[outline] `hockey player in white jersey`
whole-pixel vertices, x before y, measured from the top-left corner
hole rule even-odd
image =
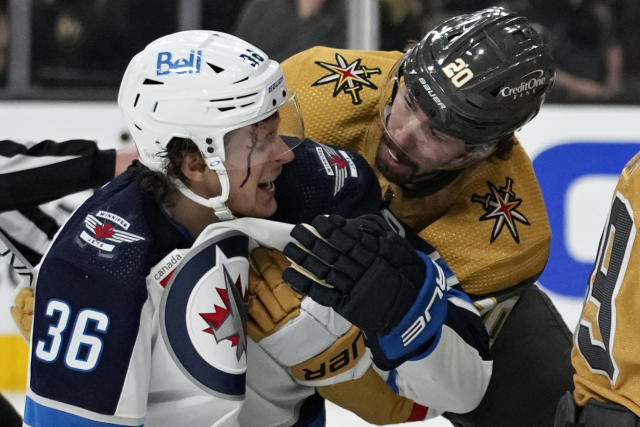
[[[37,279],[28,385],[23,422],[29,426],[98,426],[102,425],[207,426],[235,425],[245,391],[246,348],[242,320],[242,298],[246,287],[248,239],[237,232],[202,250],[192,250],[183,269],[171,284],[171,293],[163,298],[171,267],[183,258],[197,236],[209,224],[237,216],[266,217],[275,213],[274,182],[285,164],[294,158],[291,148],[301,140],[299,133],[287,143],[278,135],[279,109],[297,107],[287,88],[279,65],[253,46],[228,34],[205,31],[192,31],[173,34],[154,41],[132,59],[123,77],[118,100],[141,157],[139,163],[98,191],[79,208],[65,224],[40,265]],[[209,280],[198,282],[183,279],[190,274],[202,273],[204,269]]]

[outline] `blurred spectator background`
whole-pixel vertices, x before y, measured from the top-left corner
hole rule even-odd
[[[383,50],[403,49],[443,19],[453,15],[493,5],[501,5],[525,14],[537,24],[551,44],[558,66],[558,78],[550,101],[560,103],[599,103],[640,104],[640,50],[634,47],[639,32],[640,4],[638,0],[510,0],[502,1],[468,0],[116,0],[0,0],[0,99],[71,99],[114,100],[120,78],[130,57],[147,43],[163,34],[185,29],[204,28],[234,33],[259,46],[279,61],[299,51],[318,44],[336,47],[371,47],[349,45],[349,27],[366,13],[359,5],[374,4],[379,13],[373,24],[377,29],[376,45]]]

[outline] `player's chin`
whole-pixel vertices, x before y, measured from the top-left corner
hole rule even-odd
[[[376,157],[376,166],[385,177],[392,182],[402,185],[411,182],[411,181],[415,174],[413,168],[407,165],[401,164],[395,161],[390,161],[388,153],[381,150],[378,153]]]
[[[258,197],[256,198],[256,202],[252,210],[253,212],[251,216],[259,218],[267,218],[272,216],[276,212],[277,208],[277,203],[273,194],[269,195],[262,194],[258,194]]]
[[[236,217],[270,218],[276,211],[277,205],[274,195],[259,191],[258,191],[251,196],[245,193],[242,197],[230,199],[227,205]]]

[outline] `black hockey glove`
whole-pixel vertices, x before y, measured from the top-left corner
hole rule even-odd
[[[426,272],[425,263],[407,241],[395,233],[380,216],[366,215],[352,219],[346,219],[337,215],[315,217],[311,225],[299,224],[293,228],[291,234],[300,244],[289,243],[284,250],[285,255],[295,263],[283,273],[283,278],[297,291],[308,296],[320,304],[330,307],[368,334],[386,334],[400,322],[415,302],[422,287]]]

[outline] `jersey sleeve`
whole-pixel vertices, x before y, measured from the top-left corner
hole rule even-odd
[[[439,266],[445,273],[447,284],[446,293],[446,315],[440,329],[437,341],[424,352],[413,357],[390,371],[378,370],[395,392],[420,404],[430,408],[429,418],[445,411],[463,413],[473,410],[480,402],[488,386],[492,371],[493,364],[489,346],[489,338],[481,321],[479,313],[469,298],[460,288],[457,278],[436,251],[432,249],[428,254],[430,259]],[[429,245],[425,243],[420,249],[427,252]]]
[[[458,277],[436,249],[385,209],[381,213],[416,250],[426,255],[432,263],[436,264],[445,278],[444,294],[445,314],[440,322],[438,333],[433,343],[392,370],[384,370],[377,366],[375,368],[394,392],[419,404],[429,408],[429,418],[447,411],[462,413],[472,410],[479,404],[488,386],[493,366],[492,357],[489,347],[489,338],[478,311],[467,294],[462,291]]]
[[[401,395],[430,408],[429,417],[438,415],[445,411],[464,413],[473,410],[480,402],[488,386],[491,375],[493,363],[487,345],[477,337],[483,334],[475,325],[479,323],[479,315],[468,299],[450,289],[447,301],[448,313],[437,344],[428,354],[417,356],[403,363],[392,371],[379,371],[393,390]]]
[[[592,272],[588,280],[588,287],[581,316],[576,330],[572,352],[572,364],[576,370],[574,398],[578,405],[583,406],[590,398],[613,402],[626,407],[640,417],[640,384],[637,380],[638,374],[637,356],[640,344],[637,328],[640,323],[640,312],[637,308],[640,303],[640,290],[637,285],[640,280],[640,249],[637,237],[640,203],[640,173],[637,168],[640,160],[638,153],[624,168],[612,198],[609,214],[604,226]]]
[[[480,320],[479,314],[467,296],[459,290],[454,277],[450,273],[446,301],[446,316],[439,328],[438,338],[433,346],[389,371],[384,370],[375,365],[360,378],[319,388],[320,395],[355,413],[368,422],[379,425],[420,420],[437,416],[446,411],[462,413],[472,410],[479,404],[487,388],[492,371],[492,361],[488,346],[488,338]],[[433,251],[429,254],[435,262],[445,266]]]
[[[84,140],[73,140],[58,142],[47,140],[31,144],[24,144],[6,140],[0,142],[0,193],[4,195],[0,200],[0,211],[21,209],[51,201],[72,193],[100,186],[113,178],[115,167],[115,150],[100,150],[94,141]]]
[[[151,316],[145,282],[124,277],[120,279],[108,273],[108,269],[117,267],[108,261],[96,262],[93,269],[86,267],[86,261],[80,267],[71,260],[54,256],[45,259],[38,275],[31,342],[29,381],[25,411],[25,424],[33,426],[74,425],[78,426],[121,425],[141,425],[144,416],[150,378]]]

